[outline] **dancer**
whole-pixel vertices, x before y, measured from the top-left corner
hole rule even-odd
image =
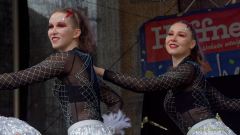
[[[56,79],[54,90],[54,95],[58,98],[65,120],[66,125],[68,129],[68,135],[112,135],[111,131],[103,124],[100,109],[100,101],[105,102],[111,111],[117,113],[121,106],[122,102],[120,97],[117,94],[101,83],[100,86],[103,89],[99,89],[99,83],[93,68],[93,63],[91,55],[95,45],[89,25],[88,19],[84,16],[82,12],[69,8],[61,9],[54,11],[50,17],[49,23],[48,35],[52,45],[52,47],[57,51],[38,64],[27,69],[11,73],[5,73],[0,75],[0,89],[14,89],[24,85],[28,85],[33,83],[47,80],[56,77]]]
[[[201,64],[203,63],[204,59],[197,40],[197,36],[192,25],[184,21],[180,21],[171,25],[165,40],[165,50],[171,55],[172,61],[172,67],[165,73],[157,77],[149,78],[139,78],[103,69],[95,66],[95,70],[98,75],[103,76],[104,79],[109,81],[124,88],[137,92],[166,91],[167,91],[164,102],[164,109],[170,117],[184,134],[191,135],[235,135],[235,133],[220,120],[216,119],[215,111],[223,110],[232,111],[240,111],[240,99],[229,99],[223,95],[208,83],[201,68]]]

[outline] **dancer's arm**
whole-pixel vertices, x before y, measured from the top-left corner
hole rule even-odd
[[[114,72],[112,71],[97,67],[94,67],[96,72],[99,76],[103,76],[103,80],[104,79],[122,87],[136,92],[142,92],[166,90],[170,89],[174,89],[182,85],[185,85],[191,82],[194,76],[195,70],[193,65],[188,63],[182,63],[184,64],[180,64],[177,68],[172,69],[165,73],[157,77],[147,78],[139,78],[132,76]]]
[[[233,98],[229,98],[225,96],[209,83],[207,83],[207,92],[206,90],[207,96],[213,109],[217,111],[219,110],[230,111],[240,111],[240,99]]]
[[[105,103],[109,111],[112,112],[117,113],[119,109],[120,110],[121,110],[123,105],[123,102],[120,96],[105,83],[102,81],[99,82],[100,86],[100,97],[102,102]]]
[[[40,63],[27,69],[11,73],[5,73],[0,75],[0,89],[14,89],[19,87],[22,86],[34,83],[34,82],[38,82],[46,80],[64,74],[66,69],[65,68],[66,63],[70,60],[68,60],[70,54],[68,53],[56,53],[54,54],[53,54]]]

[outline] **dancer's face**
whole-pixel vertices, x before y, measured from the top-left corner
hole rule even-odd
[[[51,42],[53,48],[60,51],[66,51],[70,50],[75,47],[77,47],[77,45],[75,41],[77,41],[80,35],[80,31],[78,28],[74,28],[71,19],[68,17],[66,17],[66,13],[58,12],[54,12],[56,13],[52,14],[49,20],[49,23],[48,36]]]
[[[174,24],[173,24],[170,28],[167,35],[165,42],[165,47],[167,51],[171,56],[180,58],[185,57],[189,55],[190,55],[192,47],[193,49],[196,44],[196,42],[192,37],[192,33],[189,28],[188,28],[186,24],[179,22]]]

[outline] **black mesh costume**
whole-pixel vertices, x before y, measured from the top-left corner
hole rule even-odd
[[[205,119],[214,118],[215,116],[214,112],[219,110],[238,111],[240,110],[240,100],[236,99],[230,99],[224,96],[207,82],[203,74],[200,69],[199,65],[195,62],[189,57],[187,57],[175,68],[169,69],[166,73],[154,78],[138,78],[127,75],[116,73],[112,71],[106,70],[103,77],[104,79],[109,81],[122,87],[136,92],[164,91],[165,89],[167,92],[164,102],[164,108],[167,113],[184,134],[186,134],[191,127],[195,124]]]
[[[122,103],[121,99],[118,95],[102,82],[98,83],[93,67],[92,59],[90,55],[79,50],[76,48],[70,51],[55,53],[50,56],[40,63],[30,68],[16,72],[12,73],[5,73],[0,75],[0,89],[12,89],[17,88],[21,86],[31,84],[37,82],[43,81],[55,77],[57,77],[54,89],[53,90],[54,95],[58,98],[66,121],[66,126],[68,127],[74,123],[83,120],[91,119],[98,120],[102,121],[100,110],[100,101],[104,102],[111,110],[116,112],[121,107]]]

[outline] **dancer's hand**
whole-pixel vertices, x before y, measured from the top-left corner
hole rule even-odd
[[[98,67],[96,67],[95,65],[93,66],[95,71],[97,75],[102,77],[104,75],[105,69]]]

